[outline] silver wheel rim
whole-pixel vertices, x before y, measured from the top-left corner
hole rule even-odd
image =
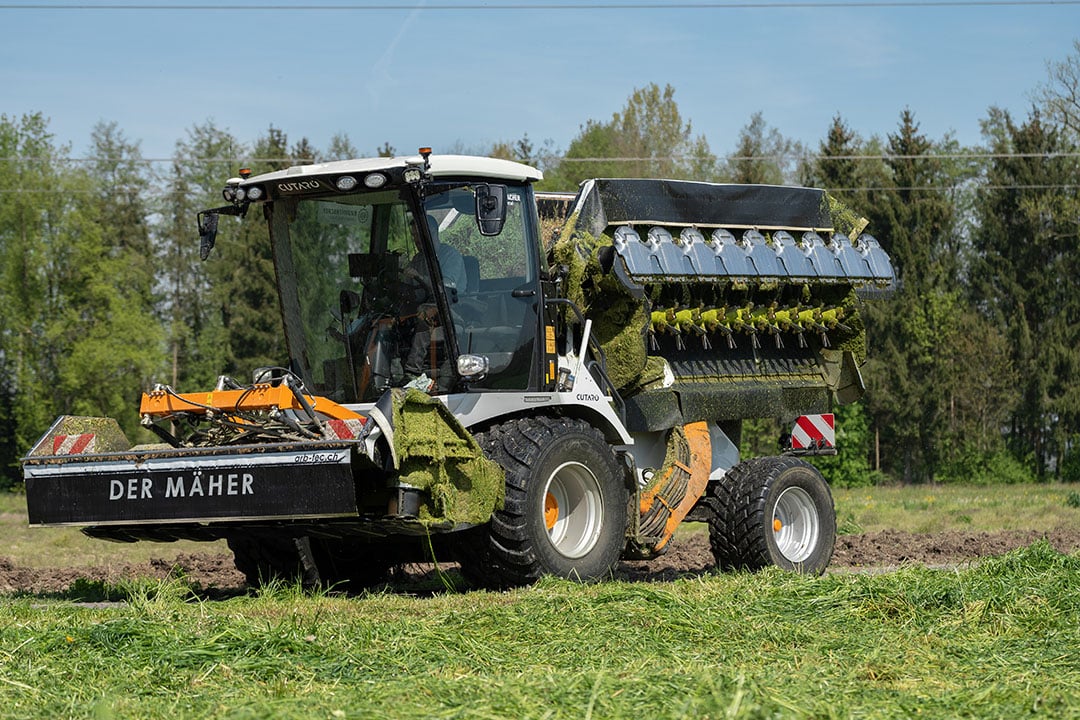
[[[562,555],[568,558],[580,558],[592,550],[598,542],[603,521],[603,499],[597,479],[586,466],[575,462],[561,464],[552,474],[543,490],[543,519],[552,545]]]
[[[810,495],[803,488],[793,486],[784,490],[777,499],[773,512],[772,528],[777,549],[789,561],[793,563],[803,562],[810,557],[817,545],[820,531],[820,523],[816,507]]]

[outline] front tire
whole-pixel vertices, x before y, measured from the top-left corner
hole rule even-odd
[[[465,543],[460,558],[464,575],[484,586],[503,587],[530,584],[546,574],[586,582],[608,576],[620,556],[626,541],[628,492],[621,467],[602,434],[582,420],[570,418],[532,417],[507,421],[475,436],[488,457],[503,467],[506,477],[506,492],[503,509],[495,512],[490,523]]]
[[[832,558],[836,531],[835,509],[828,485],[814,466],[802,460],[788,457],[767,457],[750,460],[737,465],[710,491],[716,512],[710,523],[710,545],[718,566],[724,569],[741,569],[757,570],[770,565],[806,574],[822,574]]]

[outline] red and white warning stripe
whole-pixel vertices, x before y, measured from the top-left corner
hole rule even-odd
[[[95,434],[91,433],[67,435],[62,434],[54,436],[53,441],[53,451],[54,455],[74,455],[86,453],[93,453],[95,450]]]
[[[796,450],[830,448],[835,447],[835,423],[833,413],[822,414],[804,415],[797,418],[791,433],[792,441],[792,448]]]
[[[349,440],[358,439],[362,433],[365,421],[364,419],[329,419],[325,423],[327,429],[326,434],[332,439]]]

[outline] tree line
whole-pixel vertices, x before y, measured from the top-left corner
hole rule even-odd
[[[624,107],[605,120],[587,120],[564,151],[536,146],[527,136],[478,150],[483,154],[529,162],[545,171],[542,189],[568,190],[590,177],[662,177],[738,183],[800,184],[823,187],[861,217],[892,258],[898,281],[892,296],[865,304],[870,349],[864,401],[838,409],[842,452],[821,465],[835,483],[979,481],[1080,480],[1080,165],[1080,41],[1071,57],[1051,65],[1025,118],[991,107],[982,121],[982,144],[963,147],[952,137],[928,138],[910,108],[900,114],[895,130],[863,137],[836,114],[815,149],[784,137],[757,112],[740,132],[730,155],[718,156],[680,113],[671,86],[635,88]],[[249,144],[209,121],[189,129],[166,166],[143,160],[139,147],[114,122],[96,125],[86,157],[72,160],[70,148],[56,143],[41,113],[0,118],[0,394],[0,485],[18,482],[18,460],[58,415],[115,416],[131,438],[144,438],[136,411],[140,392],[161,381],[185,392],[213,386],[219,374],[247,377],[255,367],[281,364],[285,357],[269,246],[260,213],[226,225],[212,262],[199,262],[194,221],[197,211],[218,204],[224,180],[243,166],[258,174],[296,164],[363,156],[344,133],[322,151],[273,127]],[[770,452],[776,425],[748,423],[744,440],[754,452]],[[373,154],[392,155],[395,149],[385,142]]]

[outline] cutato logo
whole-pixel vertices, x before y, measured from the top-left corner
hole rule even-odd
[[[321,188],[321,183],[317,180],[311,180],[309,181],[304,181],[280,183],[277,186],[278,191],[283,193],[298,192],[317,190]]]

